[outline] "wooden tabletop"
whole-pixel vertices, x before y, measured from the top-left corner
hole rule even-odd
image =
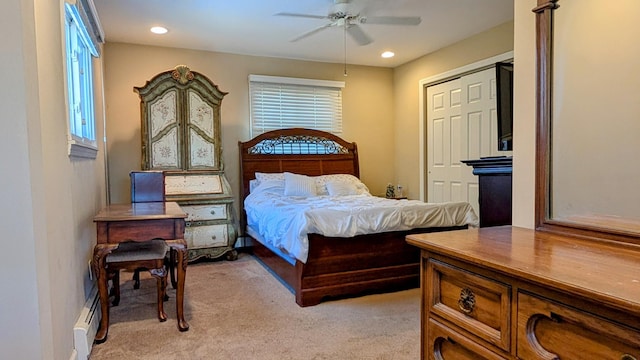
[[[140,203],[118,204],[111,204],[101,210],[94,218],[94,222],[133,220],[146,220],[159,219],[182,218],[186,218],[187,215],[176,202],[142,202]]]
[[[584,240],[516,227],[495,227],[410,235],[406,237],[408,243],[427,251],[445,255],[510,275],[526,278],[560,290],[591,297],[622,309],[640,314],[640,248],[627,245]]]

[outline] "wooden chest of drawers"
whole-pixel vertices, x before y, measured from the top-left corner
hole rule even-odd
[[[497,227],[437,233],[409,235],[406,241],[422,249],[422,359],[559,359],[566,360],[597,359],[640,360],[640,253],[638,249],[616,247],[606,244],[535,232],[531,230],[512,227]]]
[[[165,172],[165,194],[167,201],[176,201],[187,215],[185,227],[185,238],[188,248],[188,260],[192,261],[204,257],[212,259],[225,256],[230,260],[236,260],[237,252],[234,248],[237,236],[233,204],[233,197],[228,182],[223,174],[212,172]]]

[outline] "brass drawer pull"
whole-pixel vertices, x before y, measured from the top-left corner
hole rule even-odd
[[[460,293],[460,297],[458,301],[458,305],[461,311],[466,314],[470,314],[473,310],[475,306],[475,296],[471,289],[467,288],[463,288]]]
[[[621,360],[637,360],[637,358],[629,354],[625,354],[621,356]]]

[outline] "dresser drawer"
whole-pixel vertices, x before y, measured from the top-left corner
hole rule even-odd
[[[219,204],[215,205],[203,205],[181,206],[182,209],[187,215],[186,221],[195,221],[218,220],[223,220],[227,219],[227,206],[224,204]]]
[[[220,194],[223,193],[223,189],[220,175],[215,174],[199,175],[192,174],[184,175],[166,173],[165,178],[165,195],[169,196],[174,195]]]
[[[427,342],[423,347],[427,353],[424,357],[430,360],[505,360],[507,359],[490,351],[485,348],[437,321],[430,319],[427,326],[427,331],[428,337]]]
[[[185,228],[185,240],[187,243],[188,248],[217,247],[218,246],[228,246],[229,240],[228,235],[227,224],[217,224],[213,225],[206,225],[196,226],[192,225]]]
[[[574,359],[623,360],[640,359],[640,329],[635,329],[619,324],[614,323],[596,315],[586,312],[540,297],[531,295],[527,293],[518,293],[518,318],[517,333],[518,339],[517,354],[520,359],[555,359],[570,360]],[[635,325],[640,328],[640,323]]]
[[[482,339],[508,352],[510,349],[511,286],[499,282],[439,261],[434,259],[428,259],[427,266],[427,282],[425,294],[425,302],[430,313],[444,319]]]

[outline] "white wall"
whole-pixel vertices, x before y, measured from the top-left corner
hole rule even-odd
[[[2,172],[0,179],[0,225],[4,247],[0,257],[0,343],[0,357],[10,359],[69,359],[73,350],[73,327],[91,285],[88,279],[87,265],[95,240],[95,227],[91,218],[105,203],[103,147],[101,143],[97,160],[75,160],[68,157],[62,37],[62,0],[9,0],[4,2],[0,22],[0,32],[12,36],[2,36],[0,56],[2,86],[0,92]],[[103,139],[102,94],[99,90],[97,103],[97,139]]]
[[[535,72],[536,68],[535,59],[536,50],[535,41],[535,14],[531,11],[536,5],[536,0],[519,0],[514,2],[514,57],[515,61],[514,74],[514,140],[513,163],[513,196],[512,225],[530,228],[534,227],[535,163],[535,103],[536,95]]]
[[[3,358],[16,359],[37,359],[43,357],[43,352],[51,350],[51,342],[45,340],[50,333],[41,333],[39,326],[50,327],[49,309],[44,309],[46,313],[41,313],[39,303],[38,268],[42,268],[46,263],[38,265],[46,251],[46,245],[39,237],[43,232],[44,226],[39,221],[37,209],[43,204],[31,193],[35,189],[41,189],[39,164],[41,160],[38,145],[28,142],[31,135],[38,136],[39,130],[38,117],[37,88],[30,85],[36,83],[35,62],[35,49],[33,4],[26,0],[10,0],[4,2],[0,18],[0,33],[14,35],[0,37],[0,59],[2,79],[5,85],[0,87],[0,115],[2,127],[0,134],[0,146],[2,175],[0,179],[0,227],[2,231],[2,249],[0,256],[0,343]]]

